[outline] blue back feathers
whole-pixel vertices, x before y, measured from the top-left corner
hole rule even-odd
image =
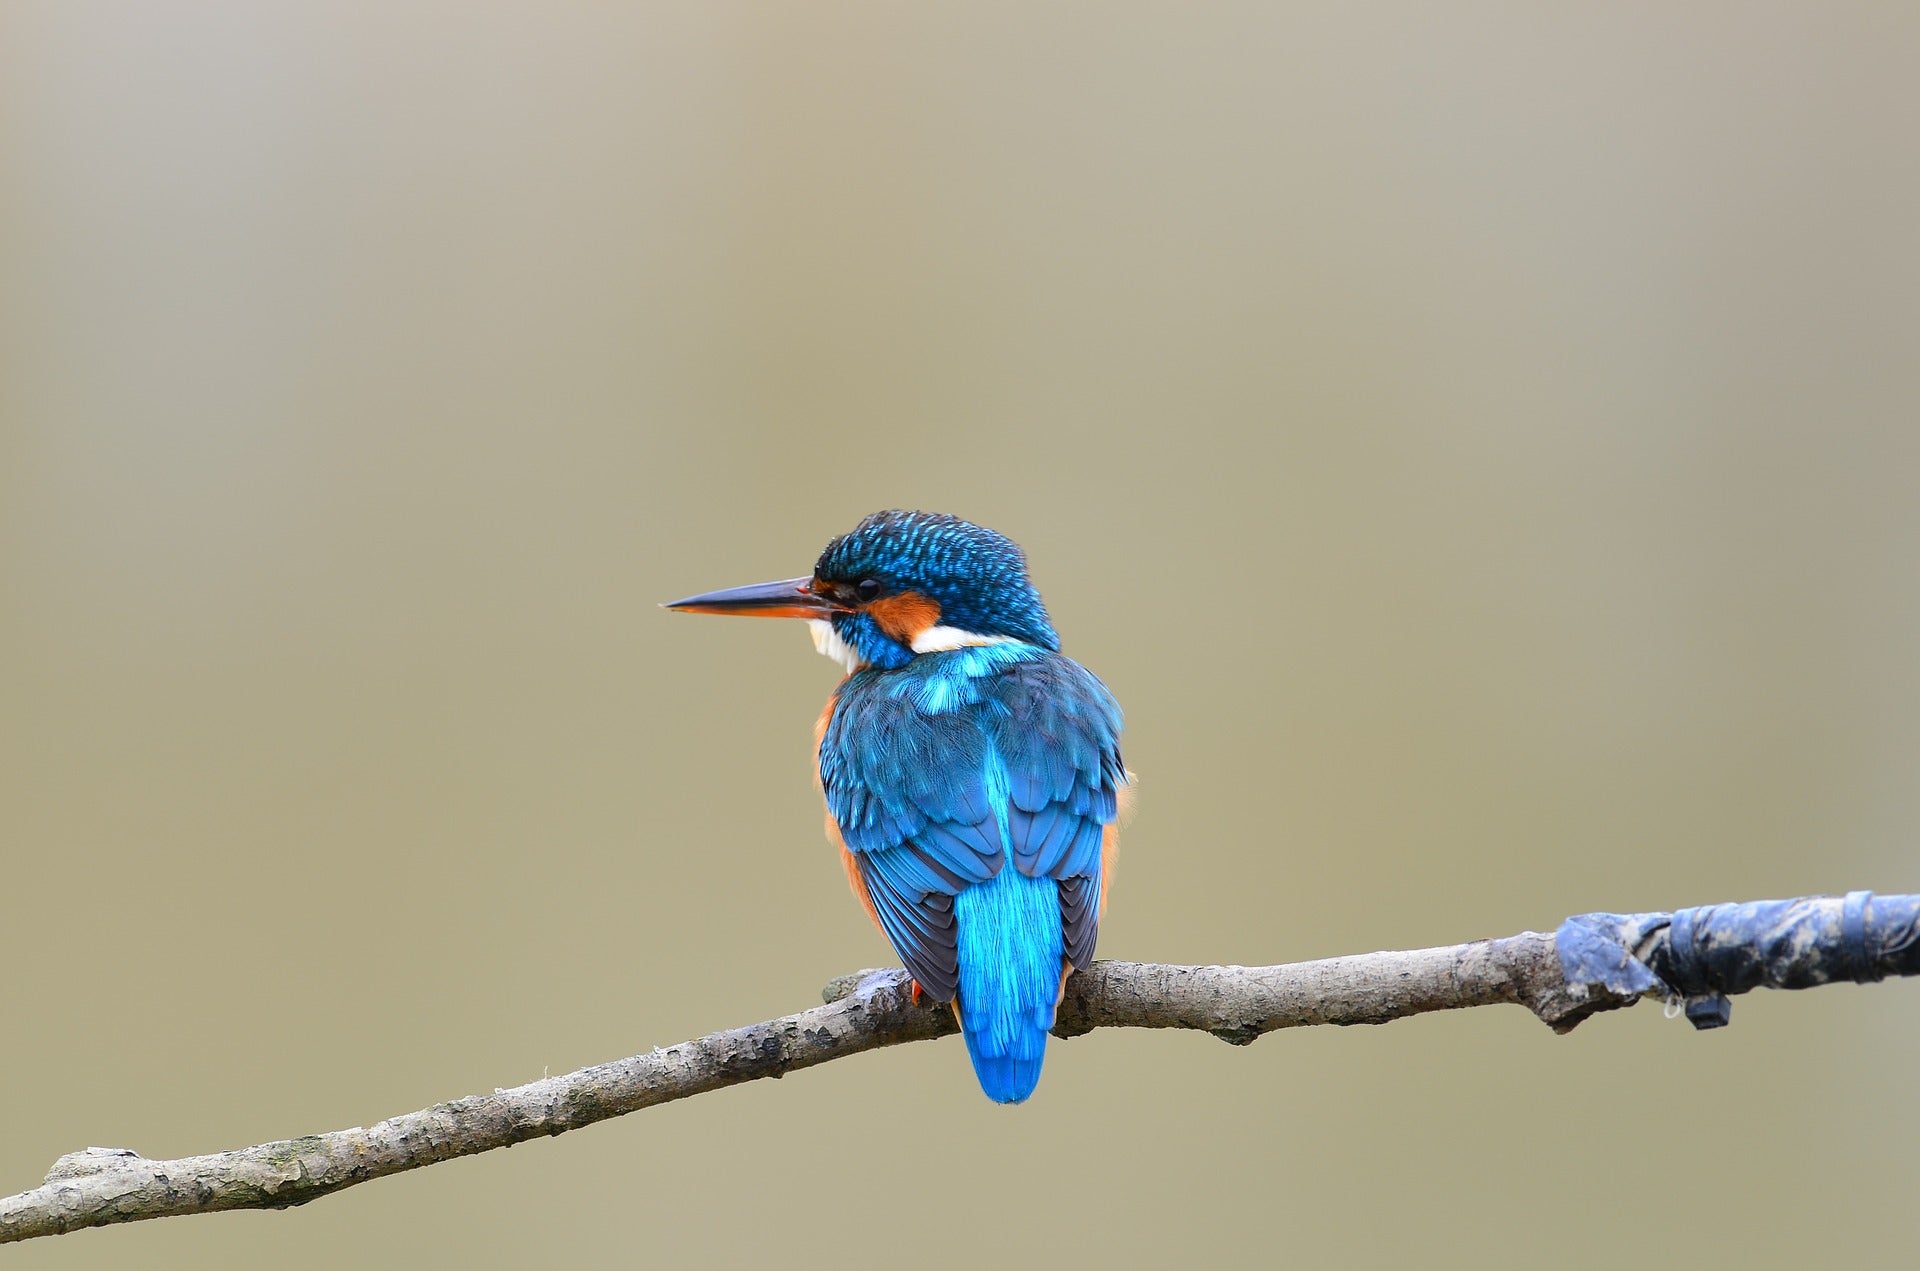
[[[955,1000],[970,1056],[984,1092],[999,1103],[1025,1100],[1037,1081],[1065,970],[1090,964],[1098,929],[1105,831],[1117,815],[1118,788],[1128,781],[1118,744],[1123,720],[1118,705],[1097,678],[1058,651],[1058,641],[1017,547],[997,534],[949,516],[894,512],[877,514],[828,546],[815,578],[844,585],[872,578],[887,592],[915,591],[940,605],[939,622],[997,642],[917,654],[895,641],[872,657],[885,633],[840,622],[866,614],[839,615],[834,623],[869,663],[841,683],[822,740],[818,763],[827,804],[883,929],[916,980],[937,1000]]]

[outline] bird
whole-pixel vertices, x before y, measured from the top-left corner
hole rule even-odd
[[[1119,823],[1134,783],[1121,755],[1122,710],[1099,678],[1066,655],[1019,546],[993,530],[948,514],[889,509],[872,514],[829,542],[807,576],[698,594],[663,606],[679,612],[804,619],[817,649],[845,670],[815,726],[815,768],[830,841],[838,847],[852,892],[912,975],[912,996],[951,1005],[982,1092],[996,1103],[1023,1103],[1035,1090],[1067,977],[1090,966],[1114,868]]]

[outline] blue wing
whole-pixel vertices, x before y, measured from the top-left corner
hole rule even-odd
[[[1090,962],[1097,934],[1103,830],[1114,819],[1125,772],[1118,748],[1121,712],[1101,682],[1067,658],[1028,646],[995,646],[920,657],[897,671],[858,671],[843,684],[822,740],[818,764],[827,804],[883,929],[915,979],[937,1000],[951,1000],[959,982],[953,898],[969,886],[995,877],[1009,859],[1023,875],[1057,879],[1065,957],[1077,968]]]
[[[1024,874],[1058,880],[1066,959],[1078,970],[1090,965],[1097,936],[1106,828],[1116,819],[1119,787],[1127,781],[1118,741],[1122,721],[1118,705],[1097,678],[1070,660],[1056,655],[1013,667],[995,680],[990,730],[1008,782],[1009,843],[1015,865]]]

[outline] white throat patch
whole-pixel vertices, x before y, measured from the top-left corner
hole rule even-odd
[[[909,646],[915,654],[923,654],[1018,642],[1013,637],[997,635],[982,635],[951,626],[933,626],[920,633]],[[855,648],[842,638],[829,621],[824,619],[808,619],[807,624],[816,651],[840,664],[850,675],[867,664]]]
[[[849,674],[860,669],[864,664],[857,651],[840,636],[829,621],[822,619],[808,619],[807,623],[816,651],[842,665]]]

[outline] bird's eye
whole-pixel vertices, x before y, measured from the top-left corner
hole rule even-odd
[[[854,590],[861,601],[871,601],[879,596],[881,589],[881,585],[876,579],[869,578],[858,581]]]

